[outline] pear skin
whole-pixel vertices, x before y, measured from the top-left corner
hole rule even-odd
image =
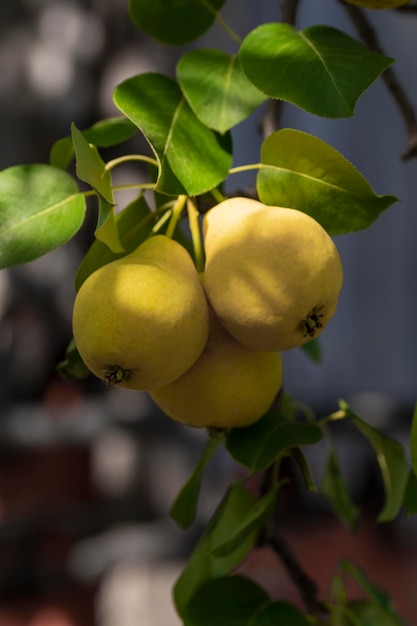
[[[252,199],[235,197],[226,200],[209,210],[203,219],[203,233],[206,258],[205,277],[205,288],[209,301],[220,321],[229,333],[248,348],[264,351],[282,351],[297,347],[320,335],[335,312],[343,278],[342,265],[338,251],[332,239],[317,221],[303,212],[287,208],[268,206]]]
[[[252,351],[246,348],[227,333],[215,317],[211,314],[209,339],[203,352],[197,361],[184,375],[167,386],[151,391],[150,394],[155,403],[170,417],[179,422],[196,427],[229,428],[245,427],[259,420],[271,406],[282,385],[282,362],[280,353]]]
[[[208,338],[209,320],[207,300],[194,264],[189,254],[179,243],[162,235],[155,235],[144,242],[132,253],[103,266],[90,275],[81,286],[75,298],[73,313],[73,331],[74,339],[83,361],[94,374],[108,384],[139,391],[145,391],[168,384],[180,376],[193,365],[203,350]]]

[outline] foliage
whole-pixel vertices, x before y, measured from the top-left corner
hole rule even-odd
[[[339,30],[319,24],[300,31],[287,22],[260,24],[241,39],[221,18],[224,0],[129,0],[129,14],[135,27],[167,45],[181,45],[195,41],[218,21],[236,43],[235,55],[218,49],[187,49],[178,62],[175,79],[155,72],[132,76],[114,88],[114,102],[122,114],[81,130],[72,123],[71,132],[52,147],[49,164],[13,166],[0,173],[0,264],[2,268],[30,261],[67,242],[83,225],[87,198],[96,197],[99,209],[95,236],[74,280],[76,291],[95,269],[128,253],[152,234],[163,233],[180,241],[196,254],[197,266],[202,263],[198,230],[190,223],[191,239],[186,239],[178,224],[187,218],[183,211],[186,196],[202,211],[223,198],[224,183],[242,170],[256,171],[256,195],[264,204],[293,207],[312,215],[333,236],[367,228],[398,199],[391,195],[377,195],[356,167],[330,145],[316,137],[292,128],[276,129],[263,139],[258,162],[232,168],[234,154],[230,130],[269,102],[286,102],[317,116],[341,118],[353,115],[358,99],[394,61]],[[396,518],[404,506],[408,514],[417,513],[417,411],[411,429],[411,468],[407,460],[408,455],[400,443],[368,424],[342,400],[336,412],[318,419],[299,416],[289,398],[284,397],[276,408],[249,428],[210,433],[203,455],[171,509],[172,516],[183,529],[192,525],[196,514],[203,471],[221,445],[242,468],[243,478],[230,485],[174,588],[174,602],[185,626],[203,626],[207,624],[260,626],[281,623],[291,626],[313,624],[374,625],[385,626],[402,624],[387,596],[350,562],[341,563],[324,601],[310,603],[304,614],[288,603],[273,600],[253,581],[234,573],[237,567],[276,521],[275,510],[281,487],[280,471],[284,458],[296,459],[308,490],[327,500],[339,518],[353,531],[359,522],[360,512],[350,496],[330,433],[333,422],[344,420],[369,441],[378,461],[386,497],[377,521],[386,522]],[[146,165],[150,182],[136,184],[137,197],[116,214],[112,170],[130,160]],[[315,485],[302,449],[325,440],[329,446],[321,487]],[[106,163],[100,149],[120,146],[140,131],[149,143],[149,154],[124,154]],[[72,342],[66,360],[58,368],[67,378],[86,376],[86,370]],[[265,472],[267,489],[257,497],[246,486],[248,477]],[[350,601],[345,588],[345,577],[352,577],[364,592],[362,601]],[[320,346],[315,341],[305,349],[314,361],[320,361]],[[145,188],[153,196],[153,205],[144,197]],[[70,173],[75,158],[76,176]]]

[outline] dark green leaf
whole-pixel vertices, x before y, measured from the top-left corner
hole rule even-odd
[[[353,115],[354,107],[359,97],[394,60],[372,51],[340,30],[324,25],[315,25],[298,32],[290,24],[280,23],[268,23],[255,28],[245,39],[241,47],[242,65],[248,77],[256,87],[269,96],[290,102],[311,113],[321,116],[333,118],[347,117]]]
[[[319,490],[326,496],[334,510],[352,532],[356,529],[359,518],[359,510],[352,501],[336,455],[334,451],[330,450],[327,457],[324,476]]]
[[[347,621],[343,622],[343,626],[406,626],[404,622],[396,615],[385,610],[374,603],[362,601],[353,601],[347,605],[346,609]]]
[[[260,609],[248,626],[277,626],[282,624],[284,626],[309,626],[310,622],[293,606],[285,602],[277,601],[269,603]]]
[[[372,427],[364,421],[351,410],[346,403],[341,402],[340,406],[346,413],[346,417],[355,424],[355,425],[369,441],[375,450],[385,488],[385,503],[383,508],[378,517],[378,521],[389,521],[395,518],[398,514],[402,506],[409,471],[406,456],[402,445],[382,432]]]
[[[410,448],[411,462],[413,470],[417,477],[417,403],[414,409],[412,421],[409,442],[410,440]]]
[[[194,521],[196,513],[202,478],[207,465],[218,447],[220,439],[210,438],[207,443],[201,455],[188,480],[179,493],[170,510],[170,514],[180,527],[184,529],[188,528]]]
[[[187,100],[197,117],[208,127],[223,133],[230,129],[249,116],[266,98],[247,78],[242,69],[239,57],[232,56],[222,51],[214,49],[192,50],[183,55],[177,66],[177,77],[182,90]]]
[[[183,616],[185,626],[247,626],[252,625],[252,618],[262,606],[269,602],[268,594],[258,585],[249,579],[239,575],[223,577],[205,582],[198,588],[185,609]],[[291,626],[291,623],[284,622],[286,626]],[[299,626],[305,626],[301,622]]]
[[[116,224],[122,245],[127,253],[133,252],[149,235],[155,222],[155,214],[151,212],[147,203],[143,195],[140,195],[125,207],[116,217]],[[119,258],[125,254],[112,252],[109,247],[96,238],[83,258],[75,279],[75,288],[77,292],[85,279],[94,271],[103,265]]]
[[[73,379],[83,379],[89,376],[90,372],[82,360],[76,347],[74,340],[71,341],[66,351],[65,359],[57,365],[57,371],[62,378],[70,380]]]
[[[218,11],[223,5],[226,0],[129,0],[129,9],[132,20],[136,27],[151,36],[165,43],[173,45],[185,44],[198,38],[212,26]]]
[[[322,356],[321,346],[318,338],[315,338],[302,345],[301,348],[305,353],[313,362],[318,363],[322,362],[323,357]]]
[[[413,515],[417,514],[417,478],[415,472],[411,469],[408,479],[404,496],[404,505],[407,515]]]
[[[255,472],[264,470],[268,467],[284,452],[289,449],[305,445],[315,444],[321,439],[322,435],[320,428],[313,424],[290,421],[276,412],[269,412],[260,420],[247,428],[231,429],[227,439],[227,448],[232,457],[241,464]]]
[[[190,557],[173,590],[175,603],[178,612],[182,616],[190,600],[198,588],[204,581],[221,577],[227,575],[242,562],[252,548],[257,537],[257,532],[255,531],[239,544],[234,551],[223,557],[216,557],[213,553],[213,547],[226,543],[235,533],[235,529],[241,519],[249,514],[256,507],[257,501],[241,483],[237,482],[231,485]]]
[[[85,218],[85,197],[80,194],[76,183],[71,176],[59,169],[48,165],[34,164],[14,166],[0,172],[0,267],[4,268],[31,261],[64,244],[79,230]]]
[[[130,120],[138,126],[152,147],[159,164],[159,174],[155,189],[161,192],[173,195],[185,194],[191,196],[200,195],[220,184],[227,176],[232,161],[230,135],[221,136],[205,126],[195,115],[182,95],[179,85],[172,79],[161,74],[149,73],[130,78],[116,88],[114,96],[116,105]]]
[[[265,204],[288,207],[300,210],[312,216],[332,235],[347,233],[368,227],[385,210],[398,199],[393,196],[377,196],[362,174],[337,151],[321,139],[301,131],[290,129],[283,129],[273,133],[263,142],[261,156],[263,167],[258,171],[257,186],[259,197]]]
[[[252,508],[241,518],[228,539],[213,546],[212,554],[216,557],[223,557],[233,553],[247,538],[253,536],[254,532],[259,533],[271,518],[276,508],[278,489],[272,489],[255,503]]]

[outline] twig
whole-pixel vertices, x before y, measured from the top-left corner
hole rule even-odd
[[[408,135],[408,142],[406,148],[401,155],[402,160],[408,160],[417,156],[417,120],[415,112],[407,94],[400,83],[393,69],[389,66],[381,76],[391,94],[396,102],[402,116]],[[375,31],[370,22],[362,10],[352,5],[348,4],[343,0],[339,1],[349,16],[363,42],[373,51],[383,55],[385,54]]]
[[[312,614],[318,616],[328,613],[327,606],[318,599],[318,588],[316,583],[303,569],[289,545],[283,537],[277,531],[276,524],[273,520],[261,535],[259,545],[269,545],[279,557],[292,581],[297,588],[307,610]]]

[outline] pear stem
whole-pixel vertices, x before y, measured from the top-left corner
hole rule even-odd
[[[187,196],[183,195],[179,195],[173,207],[170,221],[167,228],[166,233],[165,233],[168,238],[172,238],[176,227],[181,217],[182,212],[186,204]]]
[[[187,211],[193,247],[194,253],[194,258],[197,271],[200,273],[204,271],[204,255],[199,220],[199,213],[194,199],[188,197],[187,202]]]
[[[219,203],[225,200],[225,196],[224,195],[218,188],[213,188],[210,192],[214,199]]]

